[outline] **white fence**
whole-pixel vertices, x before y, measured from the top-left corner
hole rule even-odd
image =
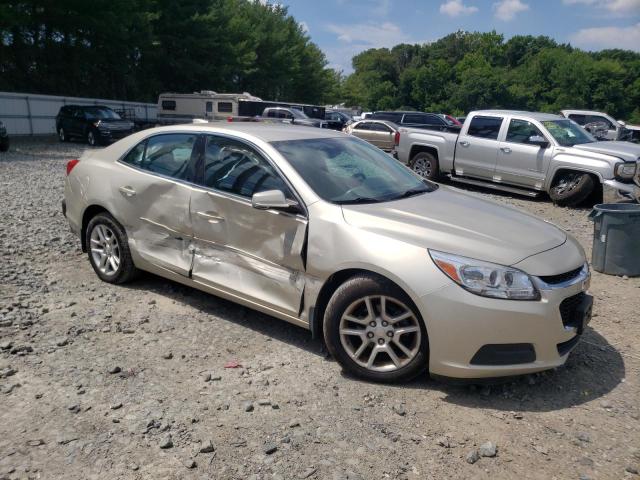
[[[125,110],[134,112],[136,121],[147,123],[152,123],[156,121],[157,113],[157,104],[77,97],[68,97],[21,93],[0,92],[0,119],[6,126],[9,134],[20,135],[31,135],[52,134],[56,133],[55,118],[61,106],[69,104],[88,105],[104,105],[116,110]]]

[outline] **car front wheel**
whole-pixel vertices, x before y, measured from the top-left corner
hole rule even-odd
[[[427,334],[422,321],[411,299],[397,286],[381,277],[370,275],[361,275],[352,278],[339,287],[330,300],[325,313],[324,324],[324,337],[328,350],[347,372],[367,380],[385,382],[397,382],[406,381],[418,375],[426,369],[428,360],[428,343]]]
[[[105,282],[117,284],[124,283],[132,279],[138,273],[131,257],[126,234],[123,227],[108,213],[100,213],[91,219],[86,229],[86,240],[87,250],[90,262],[96,274]]]
[[[559,174],[555,180],[553,186],[549,191],[549,195],[554,203],[560,206],[564,206],[573,207],[577,206],[589,197],[595,188],[595,183],[593,177],[586,173],[566,171]]]
[[[98,143],[98,138],[96,132],[93,130],[89,130],[87,134],[87,143],[92,147],[97,145]]]
[[[58,137],[60,142],[64,142],[68,141],[68,137],[63,127],[60,127],[58,130]]]

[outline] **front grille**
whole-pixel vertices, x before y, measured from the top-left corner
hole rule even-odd
[[[553,285],[562,283],[571,280],[575,278],[579,275],[583,268],[582,266],[578,268],[561,274],[548,276],[540,276],[539,278],[548,284]]]
[[[586,296],[585,292],[581,292],[576,295],[564,299],[560,304],[560,312],[563,324],[566,327],[581,328],[583,319],[578,309]]]

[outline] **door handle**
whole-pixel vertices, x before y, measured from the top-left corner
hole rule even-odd
[[[206,219],[210,223],[217,224],[215,223],[220,223],[225,221],[224,217],[217,215],[213,212],[211,212],[197,211],[196,214]]]
[[[511,153],[512,150],[508,147],[501,147],[500,149],[503,153],[507,154]]]
[[[467,147],[471,144],[467,141],[461,141],[459,142],[462,147]]]
[[[136,192],[132,187],[128,186],[120,186],[119,189],[120,193],[126,197],[131,197],[136,195]]]

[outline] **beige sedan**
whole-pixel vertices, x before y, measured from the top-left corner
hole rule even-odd
[[[342,130],[346,133],[355,136],[364,140],[387,152],[393,152],[398,144],[400,134],[398,130],[398,126],[392,122],[381,120],[362,120],[348,125]]]
[[[428,370],[433,375],[474,379],[534,372],[563,365],[590,318],[592,300],[587,291],[590,275],[583,250],[572,237],[551,224],[484,199],[430,183],[367,142],[339,132],[278,124],[195,124],[145,130],[68,163],[63,211],[96,273],[103,281],[117,284],[133,280],[140,269],[248,306],[309,330],[320,338],[347,372],[375,381],[404,381]]]

